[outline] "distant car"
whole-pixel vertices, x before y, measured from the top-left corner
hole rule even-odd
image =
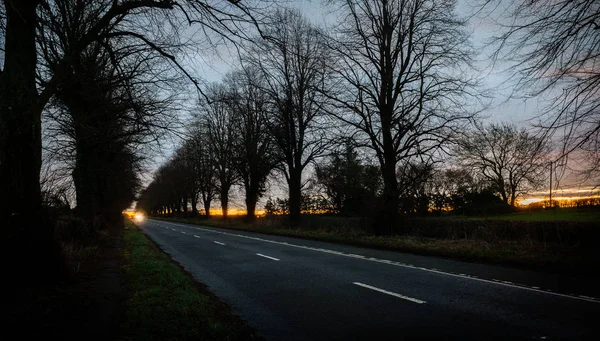
[[[136,212],[134,216],[133,220],[137,222],[141,222],[144,221],[145,218],[143,213],[139,212]]]

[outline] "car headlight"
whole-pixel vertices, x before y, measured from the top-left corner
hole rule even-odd
[[[142,222],[144,219],[144,215],[140,213],[138,213],[134,216],[134,220],[137,222]]]

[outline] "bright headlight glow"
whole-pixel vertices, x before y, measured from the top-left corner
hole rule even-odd
[[[134,217],[134,220],[137,222],[143,222],[144,220],[144,215],[141,213],[136,213]]]

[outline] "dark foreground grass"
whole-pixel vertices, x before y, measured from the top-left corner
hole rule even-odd
[[[177,265],[152,242],[129,220],[125,219],[126,230],[124,234],[125,246],[124,250],[125,266],[125,278],[129,295],[126,305],[126,321],[124,329],[127,338],[132,340],[258,340],[255,332],[236,316],[231,315],[230,308],[214,297],[206,288],[195,281]]]
[[[260,218],[253,223],[246,223],[242,219],[232,218],[226,220],[218,217],[212,219],[194,218],[158,218],[166,220],[275,235],[286,236],[380,249],[443,257],[467,261],[514,266],[538,270],[592,276],[596,274],[598,255],[593,249],[570,245],[569,246],[530,240],[505,240],[494,238],[487,240],[476,238],[431,238],[415,235],[377,236],[367,233],[358,226],[363,222],[334,217],[308,217],[298,228],[291,228],[284,223],[283,217],[273,217],[276,219]],[[317,223],[320,218],[325,222]]]

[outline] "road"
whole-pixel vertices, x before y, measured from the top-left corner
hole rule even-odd
[[[577,289],[561,276],[496,266],[461,262],[440,258],[377,250],[313,241],[153,220],[147,220],[139,225],[144,232],[200,282],[206,284],[213,293],[232,306],[233,312],[244,319],[268,340],[404,340],[428,338],[474,340],[566,340],[596,339],[599,334],[600,301],[591,290]]]

